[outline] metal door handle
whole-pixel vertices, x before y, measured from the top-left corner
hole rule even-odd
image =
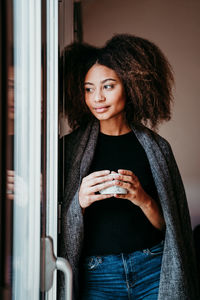
[[[63,272],[64,273],[65,283],[65,300],[72,300],[72,271],[71,267],[69,263],[66,259],[59,257],[56,258],[54,254],[53,247],[53,240],[52,238],[48,236],[49,237],[41,238],[41,269],[40,284],[40,288],[42,292],[46,292],[49,291],[53,284],[53,274],[56,269]]]
[[[71,267],[69,263],[66,259],[59,257],[58,257],[56,261],[56,265],[57,269],[63,272],[64,273],[65,281],[65,299],[67,300],[71,300],[72,298],[72,272]]]

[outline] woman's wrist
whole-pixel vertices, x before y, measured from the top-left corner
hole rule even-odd
[[[139,207],[143,210],[141,211],[146,211],[153,208],[152,207],[154,201],[144,190],[143,196],[139,205]]]
[[[144,197],[144,201],[142,201],[140,206],[139,206],[143,212],[147,217],[154,227],[155,227],[161,231],[164,231],[165,229],[165,223],[164,218],[160,209],[158,205],[155,200],[145,193],[147,195]]]

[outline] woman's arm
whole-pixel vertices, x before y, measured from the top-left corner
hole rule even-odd
[[[154,227],[160,230],[164,230],[165,228],[165,222],[161,210],[159,206],[154,199],[153,199],[145,192],[140,183],[137,177],[138,176],[135,176],[133,172],[128,170],[118,170],[119,175],[116,176],[115,184],[124,188],[128,190],[128,194],[115,194],[114,196],[117,198],[122,198],[130,200],[132,203],[140,207],[143,212]]]
[[[160,229],[158,230],[164,231],[165,229],[165,223],[164,218],[160,209],[160,208],[154,199],[147,195],[147,197],[145,201],[140,207],[145,215],[155,228]]]

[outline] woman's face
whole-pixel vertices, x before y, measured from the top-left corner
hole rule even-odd
[[[91,67],[86,75],[84,84],[85,88],[85,101],[88,107],[92,113],[98,120],[103,121],[118,118],[121,116],[124,117],[124,111],[126,99],[125,98],[125,93],[123,85],[121,81],[115,72],[115,71],[103,65],[96,64]]]

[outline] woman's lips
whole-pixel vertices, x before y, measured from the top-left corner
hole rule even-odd
[[[94,108],[94,110],[98,113],[102,113],[108,110],[109,108],[109,106],[106,106],[102,107]]]

